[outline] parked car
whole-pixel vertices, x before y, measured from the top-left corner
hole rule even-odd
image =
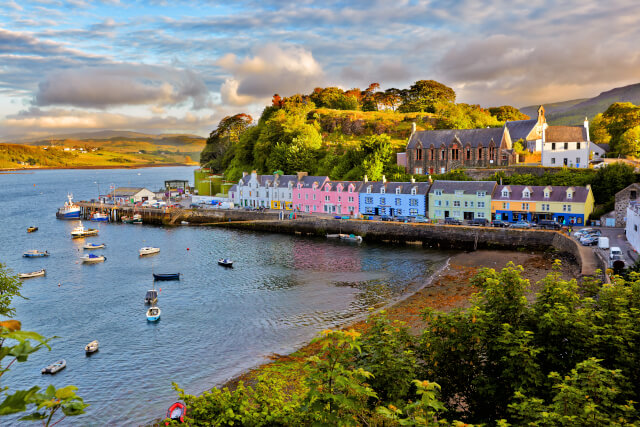
[[[450,225],[462,225],[462,221],[456,218],[448,217],[446,217],[444,222],[445,224]]]
[[[586,234],[590,232],[599,231],[593,228],[583,228],[573,233],[574,237],[579,238]]]
[[[392,217],[384,215],[382,215],[381,217],[380,215],[380,220],[383,221],[392,221]]]
[[[416,216],[414,220],[414,222],[421,223],[428,223],[429,221],[429,219],[423,216]]]
[[[468,221],[468,225],[473,226],[488,226],[489,224],[489,220],[485,218],[475,218],[473,219]]]
[[[511,228],[528,229],[532,227],[532,226],[529,222],[521,220],[510,225],[510,229]]]
[[[543,229],[558,230],[562,228],[561,224],[554,220],[541,220],[537,222],[537,227]]]
[[[498,227],[502,228],[509,227],[509,223],[501,220],[493,220],[492,222],[492,226],[494,227]]]
[[[599,238],[598,236],[594,235],[588,235],[580,238],[580,243],[585,246],[592,246],[597,245]]]

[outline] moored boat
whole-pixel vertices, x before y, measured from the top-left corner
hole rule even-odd
[[[96,352],[99,348],[99,344],[98,340],[94,340],[86,345],[85,348],[85,352],[88,354]]]
[[[42,374],[54,374],[58,372],[66,367],[66,360],[62,359],[58,361],[47,366],[41,370]]]
[[[21,279],[24,279],[42,276],[46,276],[46,272],[45,268],[40,270],[28,273],[21,273],[17,276]]]
[[[90,219],[91,221],[98,222],[107,222],[109,219],[109,215],[106,214],[101,212],[95,212],[91,215]]]
[[[163,281],[175,280],[179,280],[180,276],[180,273],[170,273],[160,274],[152,273],[154,278],[154,280]]]
[[[134,214],[132,218],[132,223],[135,224],[142,224],[142,215],[138,214]]]
[[[158,291],[154,289],[150,290],[148,290],[145,296],[144,300],[145,304],[156,304],[158,299]]]
[[[98,235],[99,231],[98,229],[88,228],[84,227],[84,225],[80,221],[80,225],[74,228],[71,233],[72,238],[79,238]]]
[[[27,232],[30,233],[34,232],[38,230],[38,227],[34,226],[32,226],[27,228]]]
[[[152,247],[144,247],[139,250],[139,255],[141,256],[155,254],[160,252],[160,248]]]
[[[92,250],[93,249],[101,249],[106,247],[106,244],[104,243],[97,244],[95,243],[88,243],[83,246],[84,249]]]
[[[364,240],[363,239],[361,236],[352,234],[340,234],[340,239],[342,240],[351,241],[355,242],[360,243]]]
[[[182,423],[184,422],[184,418],[186,414],[186,405],[181,402],[176,402],[170,406],[167,412],[166,418]]]
[[[161,311],[159,307],[155,306],[152,306],[147,310],[146,315],[148,321],[157,321],[159,320],[161,315]]]
[[[67,196],[68,197],[68,201],[64,203],[63,207],[59,208],[55,215],[59,219],[76,219],[80,218],[81,210],[79,206],[74,204],[72,200],[73,198],[72,194],[69,193]]]
[[[33,249],[34,250],[29,250],[23,253],[23,257],[29,257],[27,258],[36,257],[46,257],[50,255],[45,249],[45,251],[41,251]]]
[[[233,265],[233,261],[229,259],[224,258],[218,260],[218,264],[225,267],[232,267]]]
[[[82,262],[85,263],[95,263],[102,262],[106,261],[106,257],[101,255],[89,254],[82,257],[81,258]]]

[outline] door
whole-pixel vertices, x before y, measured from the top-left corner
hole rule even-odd
[[[474,219],[474,213],[472,212],[463,212],[464,218],[466,220],[470,220]]]
[[[445,212],[444,210],[444,214],[445,218],[446,218],[450,217],[450,213],[447,209]]]
[[[375,216],[379,215],[379,208],[374,208],[374,215],[377,215]]]

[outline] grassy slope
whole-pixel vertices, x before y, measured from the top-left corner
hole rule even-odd
[[[116,138],[95,140],[89,139],[76,140],[72,139],[39,141],[33,145],[15,144],[0,144],[0,168],[13,168],[24,167],[17,162],[29,162],[34,167],[105,167],[171,163],[186,163],[197,162],[205,142],[203,138],[180,136],[168,136],[161,138]],[[98,147],[98,151],[84,153],[63,151],[62,147],[84,148],[88,150]],[[53,143],[54,147],[49,147]]]

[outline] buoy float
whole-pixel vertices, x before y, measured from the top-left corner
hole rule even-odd
[[[189,251],[189,248],[187,248],[187,251]]]

